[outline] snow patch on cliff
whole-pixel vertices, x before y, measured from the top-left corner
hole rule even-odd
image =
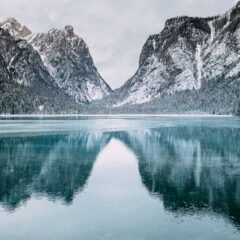
[[[202,47],[199,43],[197,46],[196,54],[196,58],[197,74],[197,81],[196,88],[199,89],[201,88],[202,72],[203,65],[202,54]]]
[[[215,32],[215,28],[213,24],[214,22],[214,20],[209,22],[210,32],[211,30],[210,35],[210,44],[212,44],[214,40],[216,30]]]
[[[103,98],[104,96],[102,89],[94,84],[90,82],[87,82],[87,86],[88,92],[90,99],[95,100],[93,101],[98,100],[99,100]]]

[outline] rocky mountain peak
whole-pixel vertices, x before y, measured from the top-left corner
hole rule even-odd
[[[235,6],[235,8],[240,8],[240,1],[238,1]]]
[[[178,17],[170,18],[166,20],[165,25],[165,27],[174,26],[172,25],[178,24],[178,25],[186,21],[192,19],[188,16],[180,16]]]
[[[74,35],[74,28],[70,25],[66,25],[64,28],[65,34],[66,32],[67,37],[73,37]]]
[[[74,33],[74,28],[68,24],[63,30],[53,29],[46,33],[37,34],[30,38],[29,42],[39,53],[45,66],[59,88],[66,94],[74,99],[78,103],[87,103],[101,99],[111,92],[110,88],[101,77],[96,68],[87,45],[84,40]]]
[[[231,20],[237,16],[240,16],[240,2],[239,0],[236,4],[230,11]],[[227,15],[229,13],[228,11]]]
[[[208,17],[204,18],[200,17],[182,16],[171,18],[166,20],[165,25],[165,29],[171,28],[172,27],[181,26],[182,24],[186,24],[199,25],[199,23],[208,22],[212,21],[218,18],[220,16],[218,15],[216,16]]]
[[[11,18],[8,18],[2,22],[0,22],[0,27],[6,30],[8,30],[11,35],[16,38],[24,38],[28,36],[32,33],[27,27],[21,24],[14,18],[10,17]]]
[[[14,25],[18,25],[17,24],[19,25],[20,24],[15,18],[11,17],[8,18],[4,21],[7,22],[8,22]]]

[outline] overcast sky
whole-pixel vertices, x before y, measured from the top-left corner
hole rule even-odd
[[[133,75],[137,69],[140,52],[144,43],[150,34],[159,33],[162,29],[167,18],[183,15],[200,16],[208,16],[223,13],[232,7],[236,1],[234,0],[0,0],[0,19],[2,20],[8,17],[14,17],[19,21],[30,28],[34,32],[44,32],[53,28],[62,28],[68,24],[72,25],[75,29],[76,33],[85,40],[90,49],[91,54],[98,69],[101,75],[113,89],[119,87]]]

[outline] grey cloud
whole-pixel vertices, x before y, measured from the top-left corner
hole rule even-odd
[[[0,14],[1,19],[11,16],[16,18],[35,32],[46,31],[54,27],[61,28],[68,24],[73,25],[77,33],[85,40],[89,47],[94,60],[99,71],[105,80],[114,88],[121,86],[124,82],[134,74],[138,66],[138,61],[141,49],[144,43],[150,34],[159,33],[163,27],[166,19],[172,17],[181,15],[202,16],[208,16],[223,13],[232,7],[235,1],[223,0],[148,0],[55,0],[0,0],[1,3]]]

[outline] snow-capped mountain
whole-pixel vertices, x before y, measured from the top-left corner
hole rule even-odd
[[[10,20],[8,19],[1,24],[5,28],[0,28],[0,54],[3,58],[9,72],[13,80],[24,86],[26,86],[32,89],[36,92],[42,94],[46,96],[52,96],[61,95],[59,90],[54,82],[54,80],[49,73],[43,63],[37,51],[23,38],[21,36],[26,36],[26,32],[31,33],[30,31],[24,31],[24,35],[22,29],[26,29],[22,25],[10,17]]]
[[[88,48],[85,42],[75,34],[72,26],[66,26],[63,30],[53,29],[46,33],[33,34],[27,27],[22,25],[15,18],[8,18],[0,24],[0,42],[1,48],[0,53],[3,57],[14,80],[23,85],[43,91],[45,94],[50,88],[52,93],[52,87],[56,88],[66,95],[69,96],[79,103],[85,103],[100,99],[112,92],[110,88],[101,77],[94,64]]]
[[[240,81],[240,1],[238,4],[224,15],[206,18],[189,17],[185,16],[170,19],[166,21],[165,26],[161,33],[149,37],[142,50],[139,62],[139,68],[134,76],[129,80],[119,89],[115,93],[111,101],[114,107],[129,106],[129,105],[146,103],[156,99],[153,103],[162,106],[158,109],[165,112],[190,111],[195,110],[220,113],[231,113],[235,102],[239,95]]]
[[[20,24],[16,19],[12,18],[8,18],[2,22],[0,22],[0,28],[7,30],[8,30],[11,35],[17,38],[23,38],[29,36],[32,32],[25,26]]]
[[[111,89],[101,77],[94,64],[88,48],[85,42],[75,34],[72,26],[65,26],[64,30],[53,29],[46,33],[41,33],[29,36],[28,42],[38,51],[45,66],[57,85],[63,92],[72,97],[79,103],[86,103],[101,99],[110,93],[111,93]]]
[[[22,113],[56,113],[54,112],[63,113],[70,111],[78,112],[78,107],[74,100],[59,89],[54,80],[49,73],[43,63],[39,54],[24,38],[31,34],[32,32],[12,18],[10,18],[0,24],[0,81],[1,85],[0,90],[0,113],[13,113],[17,114]]]
[[[0,113],[7,113],[76,113],[84,111],[84,106],[78,103],[88,103],[92,101],[100,99],[107,95],[112,91],[98,73],[85,42],[73,33],[73,27],[67,26],[63,31],[54,29],[45,34],[33,34],[27,27],[22,25],[15,18],[9,18],[0,23],[0,77],[1,87],[0,91],[2,95],[0,99]]]

